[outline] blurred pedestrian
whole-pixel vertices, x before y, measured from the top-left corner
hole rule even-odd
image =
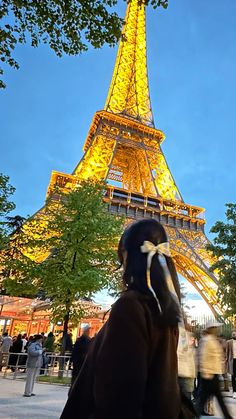
[[[219,379],[219,375],[222,375],[223,350],[217,338],[221,324],[215,321],[209,321],[206,327],[206,332],[204,336],[200,345],[200,384],[197,403],[197,409],[199,416],[206,414],[204,410],[205,405],[208,400],[211,396],[215,396],[218,401],[225,419],[233,419],[228,410],[224,401],[221,393]]]
[[[191,400],[194,389],[194,383],[196,376],[196,360],[194,340],[192,334],[189,330],[185,330],[189,327],[186,323],[185,328],[179,326],[179,335],[178,352],[177,350],[178,358],[178,369],[179,383],[182,391],[189,400]]]
[[[25,352],[28,352],[28,347],[30,343],[31,343],[34,338],[34,337],[32,334],[28,339],[28,340],[25,347]]]
[[[233,398],[236,398],[236,331],[233,331],[232,334],[232,339],[230,339],[227,343],[227,361],[228,373],[231,374],[232,382]]]
[[[223,355],[222,370],[222,376],[224,380],[224,391],[227,392],[229,391],[229,384],[227,370],[227,341],[223,335],[221,334],[219,338],[219,341],[222,347],[223,351]]]
[[[25,369],[27,358],[26,351],[27,341],[28,343],[27,333],[24,333],[22,336],[22,348],[21,352],[26,355],[21,355],[19,359],[19,364],[22,368],[22,372],[24,372],[26,371],[26,367]]]
[[[66,334],[65,343],[66,341],[65,346],[65,352],[72,352],[73,350],[73,345],[72,334],[71,332],[67,332]]]
[[[109,319],[91,343],[86,359],[74,384],[63,412],[60,419],[95,418],[107,419],[138,418],[178,419],[180,414],[181,404],[177,373],[177,356],[178,324],[180,316],[179,305],[180,291],[175,267],[171,257],[166,233],[162,225],[153,219],[146,219],[134,223],[126,229],[120,241],[118,253],[120,261],[124,267],[123,279],[126,290],[112,307]]]
[[[8,354],[13,342],[11,337],[8,334],[8,332],[4,332],[2,335],[0,346],[0,371],[2,370],[3,364],[4,354]]]
[[[42,335],[39,334],[34,336],[34,337],[29,344],[27,352],[28,352],[28,356],[26,366],[27,370],[26,371],[26,381],[25,388],[24,397],[30,397],[35,395],[33,392],[34,383],[39,371],[42,364],[42,356],[43,350],[42,345],[43,339]]]
[[[27,335],[27,333],[24,333],[22,336],[22,344],[23,342],[22,347],[22,352],[25,353],[25,348],[27,344],[28,340]]]
[[[9,366],[10,366],[12,371],[14,372],[15,371],[15,367],[18,363],[19,364],[20,357],[20,353],[22,352],[23,343],[21,334],[18,334],[17,338],[14,340],[13,338],[13,343],[10,349],[10,352],[11,354],[9,358]]]
[[[54,352],[55,350],[55,338],[53,332],[49,332],[49,333],[44,343],[44,348],[45,348],[47,352]]]
[[[73,366],[71,387],[72,387],[75,380],[78,375],[81,368],[83,364],[87,354],[91,340],[89,336],[90,332],[90,326],[88,325],[84,325],[82,329],[82,336],[78,337],[76,341],[73,349],[71,358]]]

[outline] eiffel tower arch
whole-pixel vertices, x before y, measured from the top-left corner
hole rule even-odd
[[[162,131],[155,128],[149,93],[146,53],[146,39],[145,6],[138,0],[132,0],[128,3],[123,31],[124,37],[120,43],[109,91],[104,109],[95,113],[84,146],[84,155],[71,175],[53,171],[48,189],[47,195],[52,194],[55,186],[69,191],[82,180],[92,178],[96,180],[106,180],[108,184],[104,199],[107,203],[110,212],[117,214],[123,214],[129,219],[135,219],[152,217],[161,222],[168,232],[172,254],[176,264],[177,271],[191,283],[207,303],[215,316],[223,314],[216,297],[218,280],[210,271],[211,259],[205,248],[208,240],[204,232],[205,221],[203,208],[185,203],[171,173],[162,150],[161,145],[165,137]]]

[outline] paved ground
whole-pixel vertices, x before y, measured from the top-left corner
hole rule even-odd
[[[26,417],[29,419],[59,419],[61,413],[66,400],[67,399],[68,387],[58,386],[60,385],[35,384],[34,390],[36,397],[26,398],[22,396],[24,389],[24,381],[0,378],[0,419],[22,419]]]
[[[5,379],[0,377],[0,419],[21,419],[26,417],[29,419],[59,419],[62,410],[66,400],[67,399],[68,387],[64,387],[56,385],[40,384],[35,384],[34,390],[37,396],[29,398],[22,397],[24,386],[24,381],[19,380]],[[229,397],[226,397],[225,399],[234,418],[236,419],[236,400]],[[217,419],[222,417],[217,411]]]

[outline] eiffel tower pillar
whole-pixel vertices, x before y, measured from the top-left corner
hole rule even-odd
[[[80,181],[91,178],[95,180],[106,180],[108,184],[104,199],[107,203],[109,211],[115,214],[124,214],[128,220],[151,217],[156,219],[164,225],[168,233],[172,252],[178,272],[192,284],[207,303],[216,316],[222,315],[222,311],[217,301],[217,279],[209,270],[211,259],[205,248],[208,240],[204,232],[205,219],[204,212],[202,208],[185,203],[171,173],[162,150],[161,145],[165,137],[162,131],[155,128],[150,99],[147,69],[146,46],[145,7],[139,0],[132,0],[128,3],[123,32],[124,38],[120,43],[110,88],[104,109],[95,113],[84,146],[84,154],[81,160],[71,175],[53,171],[48,189],[48,195],[52,194],[55,186],[70,190],[74,188]]]

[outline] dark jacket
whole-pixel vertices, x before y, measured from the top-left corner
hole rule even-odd
[[[10,352],[15,353],[20,353],[22,351],[23,343],[22,339],[16,339],[13,343],[12,347],[10,348]]]
[[[22,339],[16,339],[13,343],[13,344],[10,349],[10,352],[11,354],[9,358],[9,364],[12,368],[12,366],[16,366],[18,360],[18,364],[20,364],[20,359],[19,355],[13,355],[22,352],[23,343]]]
[[[73,371],[75,371],[77,373],[78,373],[82,366],[88,351],[90,342],[91,340],[90,338],[84,335],[83,335],[77,339],[74,346],[72,353]]]
[[[177,357],[176,353],[178,336],[178,329],[162,328],[158,324],[158,315],[156,301],[151,297],[146,296],[135,291],[128,291],[113,305],[109,319],[91,344],[86,360],[74,385],[60,419],[178,419],[180,411],[180,399],[177,378]]]
[[[55,348],[55,338],[54,336],[51,336],[47,337],[47,338],[44,343],[44,346],[47,352],[54,352]]]
[[[71,335],[69,334],[66,335],[66,340],[65,351],[68,352],[72,352],[73,348],[73,344]]]

